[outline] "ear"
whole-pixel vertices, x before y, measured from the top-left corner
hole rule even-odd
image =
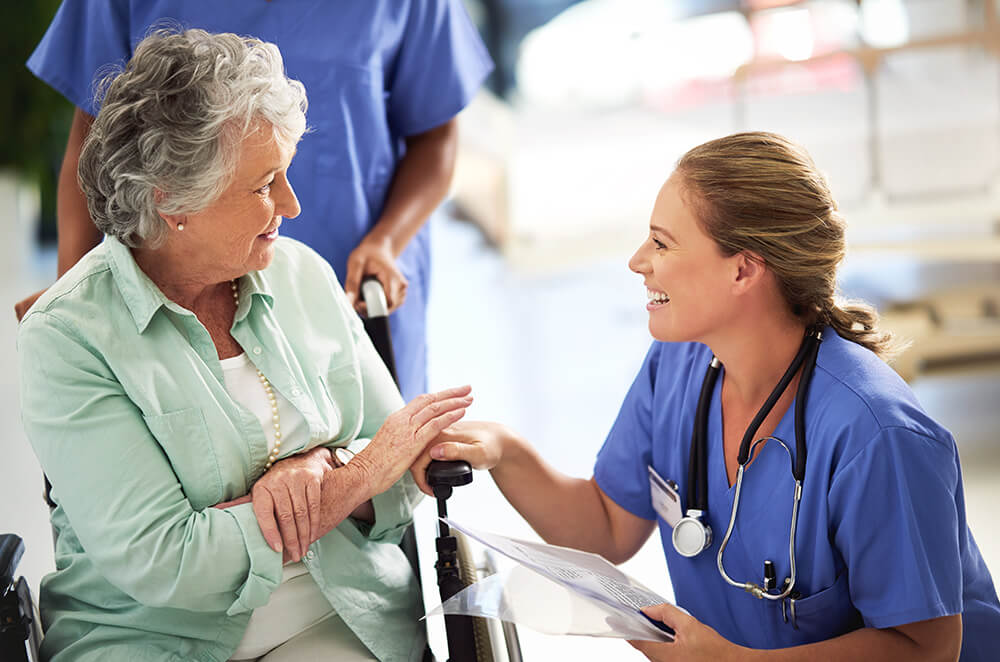
[[[743,251],[733,256],[735,273],[733,283],[734,293],[739,294],[753,290],[764,278],[767,271],[766,264],[762,257],[750,251]]]
[[[179,224],[183,224],[187,222],[187,218],[186,215],[180,214],[167,214],[157,209],[157,213],[168,225],[172,231],[176,231]],[[159,207],[166,197],[165,193],[159,189],[154,189],[154,203]]]

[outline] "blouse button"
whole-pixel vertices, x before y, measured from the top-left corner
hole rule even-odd
[[[252,352],[256,355],[260,355],[262,352],[262,348],[258,346],[255,346],[252,350]]]

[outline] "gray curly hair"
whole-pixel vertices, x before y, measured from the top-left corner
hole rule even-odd
[[[214,34],[195,29],[183,31],[159,27],[141,41],[123,71],[105,76],[98,84],[98,98],[104,100],[83,147],[77,176],[97,228],[128,246],[154,248],[163,242],[168,229],[160,214],[193,214],[212,204],[228,186],[235,171],[241,140],[267,122],[280,142],[295,145],[306,130],[306,93],[302,84],[285,76],[280,52],[274,44],[229,33]]]

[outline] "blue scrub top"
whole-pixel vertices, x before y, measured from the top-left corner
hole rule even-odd
[[[672,529],[652,508],[647,466],[677,483],[683,501],[686,496],[690,443],[701,384],[712,354],[703,344],[654,342],[596,461],[595,477],[602,490],[620,506],[642,519],[657,520],[678,605],[734,643],[760,649],[780,648],[829,639],[863,626],[884,628],[957,613],[963,615],[962,661],[995,659],[1000,629],[1000,607],[994,585],[967,524],[958,452],[953,437],[922,410],[910,388],[882,361],[862,347],[826,329],[805,408],[808,457],[796,537],[797,590],[804,596],[796,604],[798,630],[783,621],[780,602],[759,599],[724,582],[715,565],[719,547],[728,525],[734,489],[728,483],[723,451],[720,391],[724,377],[716,383],[708,423],[708,521],[714,534],[711,546],[695,558],[680,557],[671,544]],[[788,455],[777,443],[768,442],[745,471],[736,526],[724,557],[726,571],[734,580],[761,583],[764,559],[774,561],[779,586],[789,574],[788,543],[794,485]],[[794,403],[773,434],[795,451]]]
[[[460,0],[367,0],[356,2],[321,0],[65,0],[29,61],[28,68],[89,115],[98,113],[93,96],[95,76],[123,66],[151,25],[168,19],[182,27],[251,35],[280,46],[288,76],[304,83],[309,99],[308,123],[312,130],[304,136],[288,173],[303,210],[298,218],[282,226],[282,233],[305,242],[330,262],[343,283],[347,257],[378,220],[398,162],[405,153],[405,138],[444,124],[466,106],[492,68],[491,61]],[[406,302],[390,319],[401,389],[407,399],[426,390],[426,303],[429,281],[429,227],[425,225],[400,257],[399,266],[409,282]]]

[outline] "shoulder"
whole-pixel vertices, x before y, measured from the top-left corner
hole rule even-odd
[[[661,392],[679,387],[686,389],[692,381],[700,386],[703,377],[713,358],[713,354],[710,348],[704,344],[691,342],[667,342],[653,341],[642,370],[648,371],[651,384],[656,391]]]
[[[274,258],[271,265],[264,270],[270,278],[276,278],[280,280],[288,280],[301,286],[308,286],[313,287],[322,285],[322,283],[310,282],[304,282],[298,279],[323,279],[339,286],[336,277],[330,264],[314,250],[305,244],[295,239],[282,236],[276,240]]]
[[[107,309],[116,289],[104,243],[92,250],[43,293],[28,311],[21,323],[20,330],[49,320],[64,318],[103,319],[107,317]]]
[[[653,341],[639,370],[626,396],[623,408],[638,408],[653,416],[669,416],[666,412],[685,405],[691,398],[691,392],[696,398],[713,355],[708,347],[699,343],[677,343]]]
[[[304,318],[314,319],[318,323],[330,324],[333,319],[338,320],[337,325],[348,329],[354,326],[357,318],[346,298],[342,287],[331,265],[313,249],[299,241],[286,237],[281,237],[276,241],[274,258],[271,264],[261,272],[272,291],[275,309],[287,322],[306,323]],[[308,313],[303,319],[303,311]]]
[[[83,354],[98,356],[102,354],[101,348],[129,327],[134,331],[135,327],[113,276],[102,243],[85,256],[44,293],[30,308],[18,326],[17,335],[17,348],[22,362],[27,361],[37,368],[39,361],[47,361],[56,355]]]
[[[807,409],[811,412],[823,436],[843,438],[845,446],[844,452],[851,456],[876,440],[901,433],[913,433],[905,435],[934,440],[949,447],[955,444],[949,432],[924,411],[913,392],[902,378],[887,364],[869,350],[836,334],[832,329],[827,329],[817,360],[816,370],[811,384]]]

